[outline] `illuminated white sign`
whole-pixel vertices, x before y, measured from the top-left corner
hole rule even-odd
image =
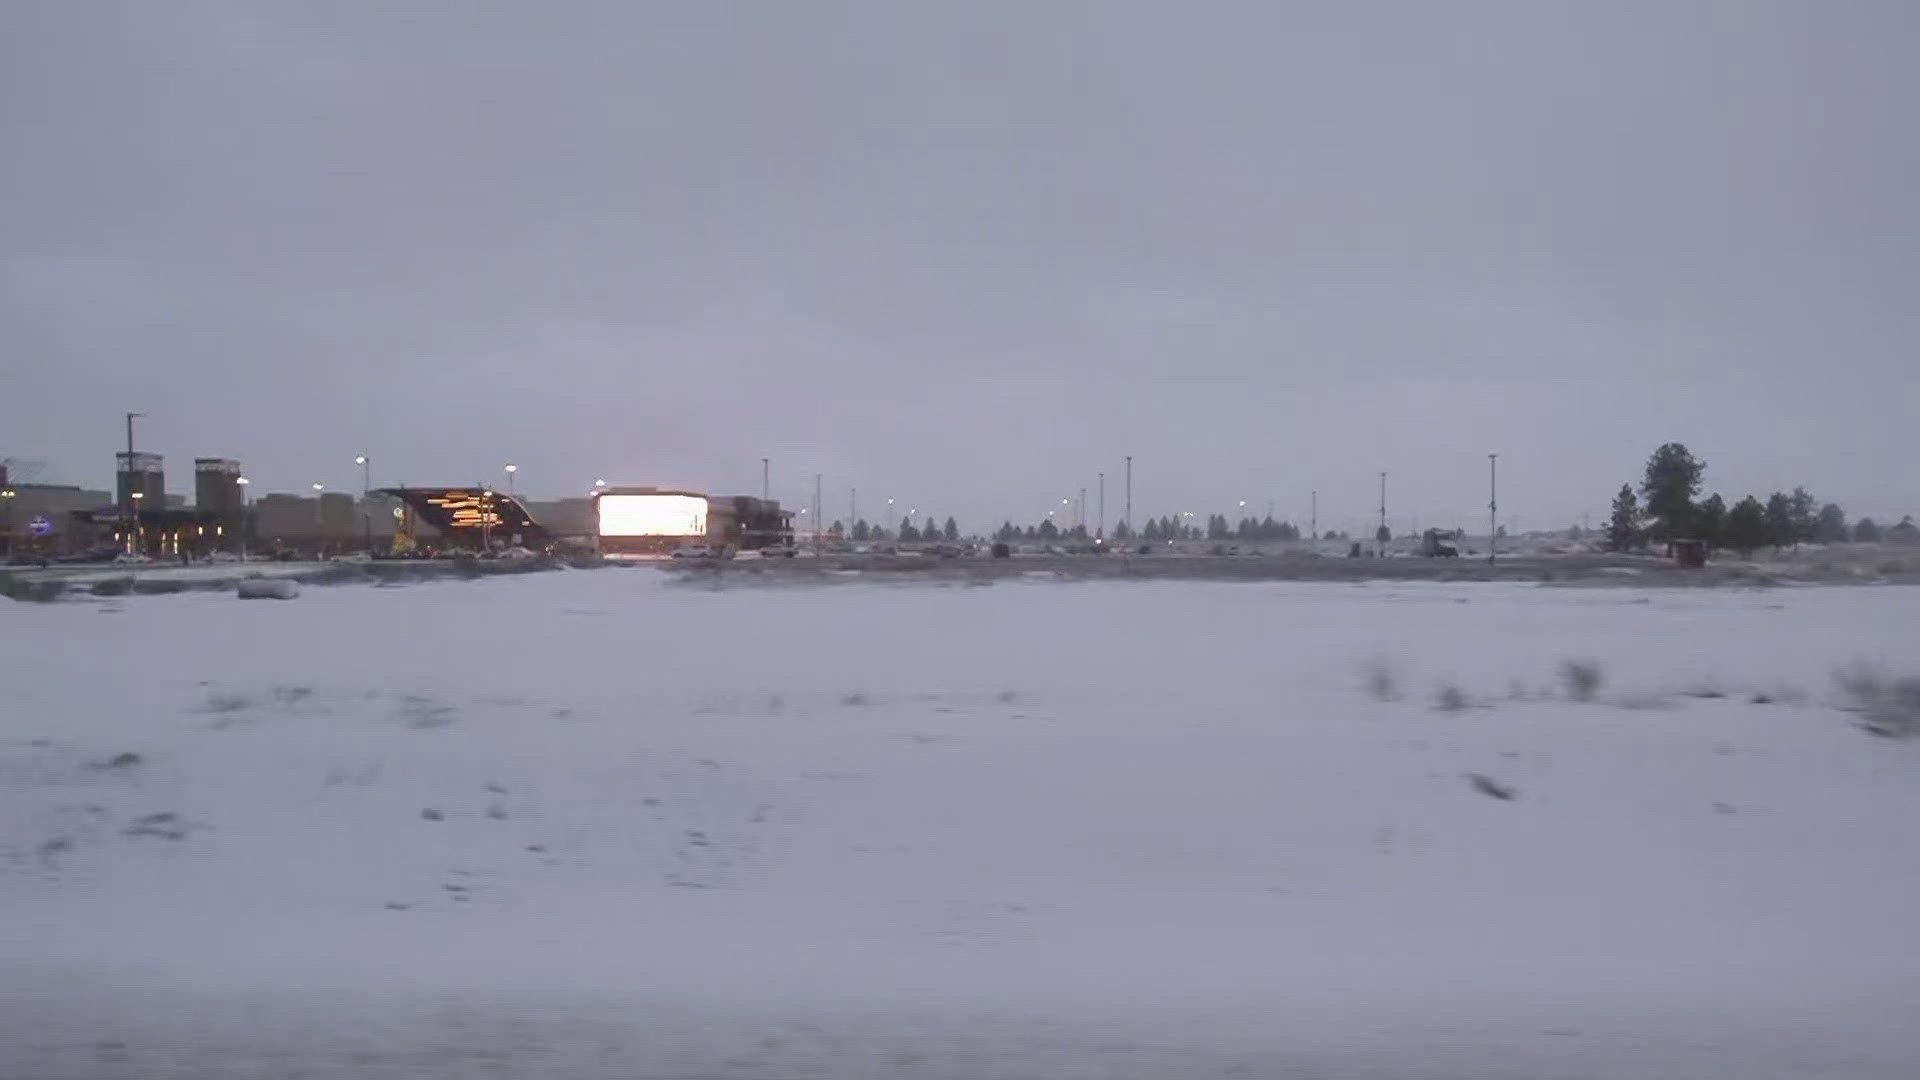
[[[668,536],[673,537],[705,537],[707,530],[708,500],[699,496],[659,494],[606,494],[597,499],[599,536],[608,537]]]

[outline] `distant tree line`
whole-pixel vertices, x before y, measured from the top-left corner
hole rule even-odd
[[[902,543],[958,541],[962,536],[955,518],[948,516],[943,524],[937,524],[932,516],[927,516],[921,525],[916,526],[910,517],[903,517],[899,525],[891,530],[880,524],[871,524],[864,519],[858,519],[849,531],[841,520],[835,520],[827,530],[827,535],[837,540],[847,539],[857,543],[897,541]]]
[[[1835,503],[1820,504],[1804,487],[1773,493],[1763,502],[1752,494],[1729,506],[1719,493],[1697,502],[1706,465],[1678,442],[1663,444],[1648,459],[1639,489],[1624,483],[1614,498],[1605,544],[1612,551],[1630,551],[1686,539],[1703,541],[1710,550],[1731,549],[1745,555],[1764,547],[1782,549],[1808,543],[1876,542],[1882,540],[1920,542],[1920,530],[1910,516],[1884,530],[1869,517],[1849,526],[1845,512]]]

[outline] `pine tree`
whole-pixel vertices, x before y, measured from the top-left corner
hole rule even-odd
[[[1789,512],[1793,545],[1811,541],[1816,537],[1819,523],[1817,503],[1813,496],[1802,487],[1796,487],[1789,497]]]
[[[909,543],[918,542],[920,538],[919,530],[915,528],[911,521],[910,517],[903,517],[898,531],[898,538],[900,543]]]
[[[1736,504],[1728,513],[1724,534],[1724,544],[1745,556],[1769,542],[1769,526],[1766,510],[1753,496],[1749,495]]]
[[[950,515],[946,520],[942,532],[945,540],[949,542],[957,542],[960,538],[960,532],[956,520]]]
[[[1872,518],[1864,517],[1855,524],[1853,531],[1853,538],[1855,542],[1864,543],[1878,543],[1881,539],[1881,529]]]
[[[865,542],[869,540],[872,531],[866,519],[858,519],[853,526],[852,539],[857,542]]]
[[[1817,519],[1816,538],[1819,542],[1827,544],[1844,543],[1849,539],[1849,531],[1844,512],[1837,504],[1829,503],[1822,507]]]
[[[1612,504],[1612,512],[1607,535],[1607,549],[1617,552],[1633,550],[1639,546],[1641,541],[1640,512],[1638,502],[1631,485],[1623,484]]]
[[[1647,532],[1652,539],[1663,542],[1687,536],[1693,525],[1694,506],[1692,500],[1699,490],[1706,463],[1696,460],[1682,443],[1670,442],[1657,449],[1647,462],[1640,493],[1645,503],[1646,514],[1652,519]]]
[[[1144,528],[1142,539],[1147,542],[1157,542],[1163,538],[1157,521],[1149,518]],[[1122,528],[1126,527],[1123,522]]]
[[[1699,506],[1695,521],[1695,537],[1704,542],[1709,550],[1718,549],[1723,543],[1723,536],[1726,525],[1727,508],[1721,495],[1716,493]]]
[[[1766,528],[1766,542],[1777,550],[1794,543],[1794,523],[1792,501],[1786,493],[1775,492],[1769,498],[1764,508],[1764,517]]]
[[[1059,531],[1052,519],[1048,518],[1039,525],[1037,533],[1037,538],[1045,540],[1053,540],[1058,538]]]

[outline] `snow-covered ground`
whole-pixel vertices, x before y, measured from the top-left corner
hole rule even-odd
[[[315,588],[287,604],[208,594],[0,607],[0,1077],[1440,1077],[1911,1077],[1920,1058],[1920,746],[1862,735],[1829,702],[1832,669],[1864,659],[1913,670],[1920,588],[1651,592],[1484,584],[1122,583],[695,589],[651,571],[603,570],[383,588]],[[1560,667],[1589,659],[1604,676],[1594,702],[1568,701]]]

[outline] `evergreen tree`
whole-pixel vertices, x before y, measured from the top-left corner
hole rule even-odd
[[[1849,531],[1844,512],[1837,504],[1827,503],[1821,510],[1818,516],[1815,537],[1819,542],[1827,544],[1844,543],[1849,539]]]
[[[864,519],[858,519],[853,528],[852,539],[857,542],[867,542],[871,535],[871,529],[868,522]]]
[[[909,517],[903,517],[897,535],[900,543],[910,543],[917,542],[920,538],[919,532],[913,525]]]
[[[1640,511],[1637,499],[1631,486],[1624,483],[1612,503],[1612,513],[1607,534],[1607,548],[1617,552],[1636,549],[1641,541]]]
[[[1769,526],[1766,509],[1750,494],[1728,511],[1723,537],[1726,546],[1738,551],[1744,556],[1769,543]]]
[[[940,530],[930,514],[920,529],[923,540],[930,542],[939,540],[941,536]]]
[[[1771,495],[1764,508],[1767,543],[1777,549],[1795,543],[1792,499],[1784,493],[1776,492]]]
[[[1037,535],[1039,539],[1051,541],[1058,538],[1059,532],[1052,519],[1048,518],[1039,524]]]
[[[1033,541],[1039,539],[1039,530],[1030,524],[1023,531],[1022,538],[1028,541]]]
[[[995,534],[995,540],[1002,542],[1006,542],[1018,538],[1018,530],[1012,525],[1010,521],[1006,521]]]
[[[1796,487],[1789,497],[1789,512],[1792,534],[1792,543],[1796,545],[1811,541],[1816,537],[1818,529],[1818,505],[1814,497],[1802,487]]]
[[[1128,523],[1124,520],[1117,522],[1112,532],[1113,539],[1122,542],[1129,542],[1134,538]]]
[[[1657,449],[1647,462],[1640,493],[1644,501],[1646,514],[1651,518],[1648,533],[1651,538],[1661,542],[1686,537],[1693,526],[1693,499],[1699,490],[1706,463],[1696,460],[1682,443],[1670,442]]]
[[[1888,528],[1883,537],[1886,541],[1907,544],[1920,542],[1920,526],[1916,526],[1911,515],[1903,517],[1900,522]]]
[[[1143,532],[1142,539],[1148,542],[1157,542],[1163,538],[1157,521],[1149,517]]]
[[[829,527],[827,531],[829,536],[837,541],[843,539],[845,535],[845,528],[842,522],[836,519]]]
[[[950,515],[945,521],[942,533],[945,540],[949,542],[957,542],[960,538],[960,532],[956,520]]]
[[[1721,495],[1716,493],[1699,506],[1695,522],[1694,536],[1704,542],[1710,551],[1722,547],[1727,513],[1727,508]]]
[[[1882,538],[1880,528],[1874,520],[1868,517],[1864,517],[1855,524],[1853,532],[1853,539],[1860,543],[1878,543]]]

